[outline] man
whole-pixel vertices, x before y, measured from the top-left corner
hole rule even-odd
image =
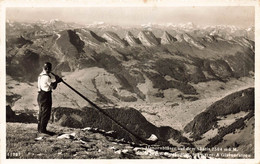
[[[48,62],[46,62],[43,67],[43,71],[40,74],[38,78],[38,97],[37,99],[39,107],[38,127],[38,133],[43,133],[48,134],[52,133],[46,130],[47,125],[50,118],[51,113],[52,101],[52,94],[51,96],[52,89],[56,89],[58,82],[59,84],[62,80],[59,76],[55,75],[55,77],[56,81],[54,82],[51,81],[51,77],[50,74],[52,70],[52,64]]]

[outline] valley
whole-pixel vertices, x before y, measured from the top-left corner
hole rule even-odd
[[[30,114],[36,118],[38,113],[37,94],[37,78],[45,61],[50,61],[54,66],[53,72],[63,77],[65,81],[106,111],[141,137],[147,138],[153,133],[160,139],[159,145],[163,146],[206,147],[210,148],[215,147],[236,147],[240,153],[247,153],[254,157],[254,82],[255,54],[254,35],[254,28],[242,29],[229,26],[199,27],[191,24],[176,26],[153,25],[137,27],[122,27],[105,24],[96,24],[83,26],[55,20],[50,22],[25,23],[8,21],[6,27],[6,105],[17,114]],[[137,139],[123,131],[112,122],[96,111],[84,100],[61,83],[53,93],[53,115],[52,126],[59,127],[82,128],[89,127],[103,129],[107,131],[112,130],[117,132],[117,139],[124,139],[130,142],[140,143]],[[22,116],[19,121],[10,118],[11,122],[23,122]],[[15,128],[15,124],[7,123],[9,128]]]

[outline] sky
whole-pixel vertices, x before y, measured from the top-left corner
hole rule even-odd
[[[73,7],[69,8],[61,7],[52,8],[48,7],[26,7],[6,8],[6,19],[16,21],[28,22],[32,22],[40,20],[45,20],[58,19],[67,22],[73,22],[83,24],[90,24],[94,22],[103,22],[115,25],[137,25],[151,23],[159,24],[167,23],[171,23],[176,24],[183,23],[192,22],[197,25],[232,25],[240,27],[248,27],[254,25],[254,16],[255,14],[254,7],[240,6],[217,6],[189,7],[184,7],[83,7]]]

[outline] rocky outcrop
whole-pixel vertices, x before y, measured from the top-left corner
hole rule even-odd
[[[141,42],[144,46],[146,46],[150,47],[151,46],[155,46],[159,45],[159,41],[158,40],[155,36],[151,31],[141,31],[138,35],[138,37]]]
[[[108,31],[109,32],[106,32],[101,36],[106,39],[109,44],[110,42],[110,44],[119,46],[123,48],[123,47],[127,46],[126,42],[121,39],[116,33]]]
[[[195,47],[200,49],[204,49],[205,47],[205,46],[194,40],[196,39],[193,38],[189,35],[185,33],[183,35],[183,39],[188,43]]]
[[[135,38],[133,34],[132,33],[128,31],[125,38],[129,45],[132,46],[140,45],[141,43],[139,39]]]
[[[83,49],[85,44],[84,43],[76,33],[75,31],[69,30],[68,31],[68,32],[70,39],[71,44],[75,46],[79,54],[80,53],[85,51]]]
[[[175,36],[178,42],[182,42],[183,40],[183,35],[182,34],[178,34]]]
[[[62,56],[66,58],[77,58],[81,55],[78,54],[85,52],[84,51],[83,49],[85,44],[84,43],[76,33],[75,31],[69,30],[67,31],[63,31],[59,33],[58,32],[58,37],[56,37],[55,41],[54,41],[57,46],[56,48],[57,48],[60,54],[60,56]]]
[[[163,35],[161,39],[161,44],[170,44],[175,42],[176,41],[178,40],[175,38],[166,31],[163,33]]]
[[[225,61],[221,60],[217,60],[215,61],[209,61],[209,71],[211,72],[217,77],[221,79],[227,79],[228,77],[232,77],[232,73],[233,74],[231,69],[229,65]]]
[[[84,41],[85,45],[87,45],[95,47],[99,46],[103,43],[107,41],[93,32],[94,31],[83,29],[77,29],[75,30],[81,39],[82,40]]]
[[[253,51],[254,51],[255,45],[254,41],[251,41],[247,39],[244,37],[239,37],[241,38],[236,38],[235,41],[237,43],[244,47],[248,47],[249,48]]]
[[[212,42],[217,40],[213,37],[215,36],[210,35],[206,35],[204,39],[208,42]]]

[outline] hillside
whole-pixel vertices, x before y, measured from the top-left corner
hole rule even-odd
[[[184,137],[182,133],[169,127],[157,127],[150,123],[136,110],[132,108],[121,108],[105,109],[106,112],[115,119],[123,124],[134,133],[142,138],[147,138],[152,134],[158,136],[158,142],[152,145],[143,144],[140,140],[121,128],[112,121],[96,110],[92,108],[86,107],[80,110],[60,107],[53,110],[51,122],[47,128],[55,133],[53,136],[44,135],[40,140],[34,140],[37,136],[36,131],[36,124],[24,124],[27,123],[35,123],[34,116],[23,113],[17,116],[8,106],[7,114],[7,122],[21,122],[19,123],[7,123],[7,152],[19,152],[19,156],[10,158],[107,158],[131,158],[135,159],[146,158],[197,158],[254,158],[254,102],[250,95],[255,91],[251,88],[247,89],[227,96],[213,104],[206,110],[198,115],[189,123],[185,126],[184,131],[192,133],[184,134],[191,139]],[[227,106],[225,110],[221,107],[230,100],[235,99],[237,107]],[[21,144],[28,145],[22,149],[12,144],[14,142]],[[32,147],[33,144],[33,153],[31,153]],[[48,149],[48,153],[43,152]],[[29,118],[33,121],[28,122]],[[240,104],[249,104],[244,106]],[[217,154],[221,153],[221,157]],[[19,135],[16,134],[19,130]]]
[[[254,145],[253,141],[254,127],[254,100],[255,44],[253,36],[255,28],[245,29],[226,26],[200,27],[193,24],[171,25],[157,25],[151,24],[138,27],[123,27],[101,23],[82,26],[54,20],[50,22],[43,21],[32,23],[6,22],[6,97],[9,122],[23,122],[27,118],[29,123],[35,123],[38,110],[37,98],[37,78],[42,69],[43,62],[50,61],[53,65],[53,72],[61,76],[70,85],[125,125],[140,137],[147,138],[153,134],[159,138],[158,147],[168,145],[174,147],[205,147],[209,148],[220,147],[238,147],[242,153],[249,154],[252,159]],[[123,139],[128,142],[141,143],[137,139],[98,112],[89,104],[63,84],[61,82],[53,93],[53,115],[51,127],[55,130],[62,130],[63,126],[71,128],[70,133],[88,127],[101,129],[107,131],[117,131],[117,136],[113,140]],[[7,123],[10,129],[16,129],[19,124]],[[98,131],[97,133],[87,133],[87,135],[96,135],[101,138],[103,132]],[[109,145],[114,141],[103,139],[105,143]],[[31,124],[27,126],[31,131],[36,124]],[[124,157],[112,154],[112,159]],[[100,158],[109,158],[103,154]],[[140,158],[134,154],[133,158]],[[106,149],[106,153],[112,153]],[[245,141],[242,136],[247,137]],[[12,131],[7,133],[12,135]],[[160,158],[154,156],[150,158]]]
[[[227,147],[235,147],[242,153],[246,153],[250,152],[252,155],[254,151],[254,139],[252,135],[254,132],[254,121],[255,117],[254,102],[254,88],[249,88],[244,90],[231,94],[216,102],[210,106],[204,111],[199,114],[190,122],[184,127],[184,131],[190,135],[189,137],[195,141],[194,144],[211,148],[217,145],[224,145]],[[246,136],[245,131],[248,131],[247,135]],[[227,137],[230,140],[226,141]],[[244,136],[245,138],[241,140]],[[249,136],[250,140],[247,138]]]
[[[36,124],[7,123],[7,159],[178,159],[201,158],[207,158],[202,155],[195,156],[190,155],[189,151],[182,149],[177,150],[177,147],[168,147],[168,150],[161,150],[157,144],[152,147],[141,144],[137,144],[131,143],[111,137],[110,132],[106,132],[102,131],[98,132],[96,130],[89,128],[89,130],[83,129],[61,128],[54,124],[50,124],[50,130],[57,132],[52,136],[46,136],[40,141],[35,140],[36,135],[35,132]],[[10,154],[12,153],[17,153],[14,155]],[[19,144],[12,144],[17,143]]]

